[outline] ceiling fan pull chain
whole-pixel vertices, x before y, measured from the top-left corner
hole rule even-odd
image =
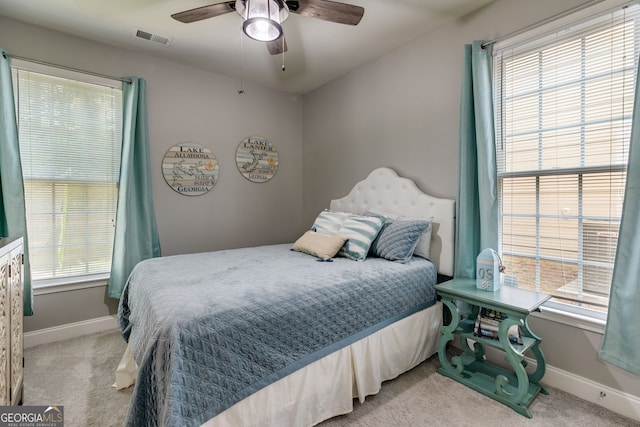
[[[284,46],[285,42],[285,38],[283,37],[281,37],[282,41],[282,71],[285,72],[285,50]]]
[[[241,29],[240,34],[240,57],[241,55],[240,62],[240,89],[236,92],[241,95],[245,93],[245,92],[243,88],[243,40],[243,33]]]

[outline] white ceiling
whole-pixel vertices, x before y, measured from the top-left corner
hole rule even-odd
[[[214,72],[255,81],[269,87],[295,94],[304,94],[348,72],[470,12],[487,4],[493,0],[344,0],[344,2],[365,7],[363,20],[356,26],[343,25],[303,16],[292,13],[283,25],[289,51],[283,55],[270,56],[264,44],[241,36],[241,17],[235,12],[186,25],[171,18],[171,14],[217,2],[221,0],[0,0],[0,15],[96,41],[181,62]],[[172,39],[170,45],[166,47],[132,36],[136,28]],[[284,59],[286,71],[280,70]]]

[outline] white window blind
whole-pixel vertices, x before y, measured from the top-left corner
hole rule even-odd
[[[24,181],[31,270],[33,280],[65,278],[107,273],[110,269],[114,232],[121,145],[122,111],[122,92],[119,88],[14,68],[14,78],[20,149]]]
[[[606,312],[624,194],[640,37],[640,7],[634,3],[580,21],[548,34],[506,49],[496,49],[494,53],[494,87],[496,111],[497,150],[500,221],[500,250],[509,275],[521,287],[551,293],[557,303]]]

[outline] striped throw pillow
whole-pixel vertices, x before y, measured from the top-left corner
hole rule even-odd
[[[342,224],[335,234],[345,237],[348,239],[344,246],[340,250],[338,255],[354,260],[365,260],[371,245],[380,231],[384,223],[384,218],[371,216],[366,216],[350,215]]]
[[[317,217],[311,229],[317,233],[329,235],[336,235],[338,230],[344,222],[351,214],[343,212],[333,211],[325,208]]]

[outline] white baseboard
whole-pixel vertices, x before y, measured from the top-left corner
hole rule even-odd
[[[99,332],[113,330],[118,330],[117,321],[115,316],[106,316],[104,317],[82,321],[34,331],[28,332],[24,334],[24,347],[27,348],[38,345],[45,344]]]
[[[544,377],[542,381],[544,384],[561,390],[608,409],[622,415],[635,420],[640,421],[640,397],[606,386],[588,379],[554,367],[547,365]]]
[[[546,364],[545,369],[545,374],[542,380],[543,384],[563,391],[627,417],[640,422],[640,396],[633,395],[617,389],[612,388],[575,374],[550,365]],[[504,352],[491,348],[486,348],[487,359],[510,370],[504,359]],[[529,371],[536,366],[536,360],[530,357],[525,357]],[[461,348],[459,342],[453,344],[459,349]]]

